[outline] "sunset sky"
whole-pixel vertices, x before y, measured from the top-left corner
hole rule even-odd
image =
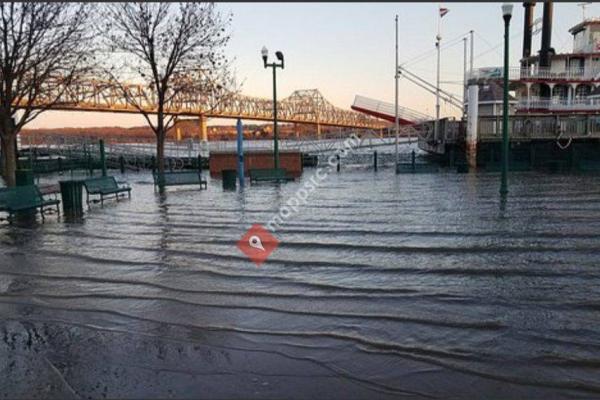
[[[471,29],[475,30],[475,67],[481,67],[501,65],[503,25],[500,7],[502,3],[448,3],[221,3],[217,6],[224,12],[233,12],[232,39],[226,52],[233,61],[238,81],[243,82],[242,90],[244,94],[270,98],[272,94],[271,74],[263,68],[260,51],[264,44],[272,53],[280,49],[285,55],[286,69],[278,72],[278,92],[281,99],[297,89],[318,88],[328,100],[337,106],[349,109],[356,94],[394,102],[394,16],[399,14],[400,63],[408,63],[407,68],[431,82],[435,83],[435,41],[439,4],[451,10],[442,20],[442,45],[460,37]],[[107,126],[136,126],[146,124],[140,116],[93,113],[61,112],[47,112],[26,127],[39,128]],[[552,43],[557,52],[571,52],[572,42],[568,29],[582,20],[582,9],[575,3],[555,3]],[[462,96],[463,42],[457,40],[457,44],[442,51],[442,87]],[[435,97],[405,79],[400,82],[400,104],[430,114],[434,113]],[[511,65],[517,65],[522,49],[523,11],[522,3],[515,3],[511,28]],[[585,9],[587,17],[600,16],[600,4],[592,4]],[[534,18],[541,18],[543,5],[538,1]],[[539,50],[541,34],[534,36],[534,51]],[[452,115],[456,111],[443,105],[441,114]],[[419,62],[411,62],[415,57],[428,52]],[[213,119],[212,124],[225,122]]]

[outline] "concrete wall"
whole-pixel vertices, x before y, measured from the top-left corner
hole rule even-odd
[[[237,170],[237,152],[211,152],[209,159],[209,168],[211,177],[220,179],[222,170],[227,169]],[[244,174],[248,177],[248,169],[260,169],[273,168],[273,152],[252,151],[254,152],[244,152]],[[302,157],[300,152],[292,151],[280,151],[280,167],[286,169],[287,173],[295,178],[301,176],[302,172]]]

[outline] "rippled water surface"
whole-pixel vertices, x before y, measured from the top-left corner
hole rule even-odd
[[[300,183],[250,185],[242,192],[223,192],[220,181],[210,181],[207,192],[189,188],[168,189],[164,197],[154,192],[149,173],[126,175],[133,187],[132,199],[92,206],[82,222],[66,222],[53,216],[33,226],[0,226],[0,397],[112,398],[116,397],[358,399],[395,398],[512,398],[543,399],[600,397],[600,177],[547,175],[536,173],[512,174],[507,203],[499,201],[497,174],[467,174],[395,175],[389,170],[353,170],[331,175],[305,206],[275,234],[282,242],[266,263],[257,268],[235,245],[252,223],[266,223],[314,171],[307,169]]]

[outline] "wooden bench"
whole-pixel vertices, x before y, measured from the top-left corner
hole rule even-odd
[[[46,200],[36,185],[28,185],[9,188],[0,188],[0,211],[9,213],[9,217],[18,212],[33,210],[39,210],[43,221],[44,219],[44,209],[47,207],[52,207],[56,206],[57,212],[60,213],[59,205],[61,201],[57,200]]]
[[[171,171],[165,172],[162,176],[162,182],[163,186],[195,185],[196,184],[200,185],[200,189],[207,189],[207,181],[203,179],[200,171],[196,171],[192,170],[187,171]],[[154,186],[160,186],[160,176],[158,172],[153,172]]]
[[[249,169],[250,182],[271,181],[278,181],[276,182],[294,180],[294,178],[286,175],[286,170],[282,168],[273,168],[269,169]]]
[[[119,194],[124,193],[128,193],[130,199],[131,197],[131,188],[126,184],[120,187],[115,178],[111,176],[106,177],[101,177],[91,178],[84,180],[84,185],[87,193],[86,202],[89,206],[90,200],[90,195],[99,195],[101,203],[103,204],[104,196],[115,195],[118,202]]]

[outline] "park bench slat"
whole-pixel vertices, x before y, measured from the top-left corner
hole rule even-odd
[[[191,185],[196,184],[200,185],[200,188],[207,188],[207,181],[202,178],[200,171],[170,171],[164,173],[162,177],[162,182],[164,186]],[[153,176],[155,186],[159,186],[160,181],[160,177],[158,173],[154,171]]]
[[[11,215],[20,211],[35,210],[39,209],[43,220],[44,218],[44,209],[47,207],[56,206],[59,213],[60,211],[58,205],[60,204],[60,200],[45,200],[38,187],[34,185],[28,185],[26,186],[20,186],[9,188],[0,188],[0,211],[7,212]]]
[[[84,180],[84,184],[87,196],[86,199],[88,205],[90,202],[90,195],[99,195],[103,204],[104,196],[115,194],[117,200],[120,193],[128,193],[129,197],[131,197],[131,189],[128,185],[120,187],[116,180],[113,176],[107,176],[105,177],[97,177]]]
[[[267,169],[249,169],[249,174],[251,182],[268,181],[285,181],[294,180],[294,178],[287,176],[285,169],[281,168],[269,168]]]

